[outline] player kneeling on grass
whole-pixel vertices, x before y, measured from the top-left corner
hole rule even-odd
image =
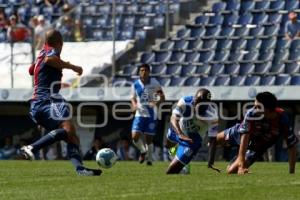
[[[34,122],[44,127],[49,133],[30,145],[22,147],[20,153],[23,159],[34,160],[34,154],[42,148],[50,145],[57,141],[64,140],[67,144],[67,152],[70,159],[75,168],[78,175],[90,176],[99,175],[101,174],[101,170],[97,169],[90,169],[83,167],[82,160],[79,149],[79,138],[77,137],[75,128],[71,121],[66,119],[70,116],[70,111],[63,97],[59,93],[61,87],[62,69],[70,69],[81,75],[83,71],[81,67],[71,64],[60,59],[60,55],[63,44],[63,38],[59,31],[51,30],[46,33],[46,42],[35,63],[29,68],[29,73],[34,76],[34,92],[33,97],[31,100],[30,115]]]
[[[217,144],[229,144],[235,146],[239,146],[239,150],[238,154],[227,168],[227,173],[231,174],[235,173],[242,174],[249,173],[248,168],[272,146],[283,136],[288,147],[289,165],[289,173],[295,173],[296,153],[296,149],[295,145],[299,141],[293,132],[286,112],[281,108],[277,107],[277,98],[271,92],[262,92],[257,94],[254,104],[254,107],[247,111],[242,123],[236,125],[219,133],[217,136]]]
[[[171,120],[171,124],[167,134],[167,142],[166,147],[170,148],[178,145],[175,156],[171,162],[167,170],[166,174],[176,174],[180,173],[183,168],[187,165],[197,153],[200,147],[201,147],[202,139],[199,133],[203,131],[208,132],[209,142],[209,160],[208,167],[220,171],[213,167],[214,156],[216,147],[216,139],[218,128],[218,117],[216,109],[212,106],[211,102],[211,93],[206,89],[199,89],[194,96],[186,96],[180,99],[172,112]]]

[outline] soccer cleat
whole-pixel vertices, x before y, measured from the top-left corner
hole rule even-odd
[[[180,172],[182,174],[186,174],[184,175],[190,174],[190,164],[188,164],[184,166]]]
[[[145,163],[149,166],[152,166],[152,162],[151,161],[147,161],[147,163]]]
[[[78,167],[77,167],[76,171],[77,175],[84,176],[100,176],[102,172],[102,170],[98,169],[91,169],[80,166]]]
[[[141,164],[145,161],[146,153],[145,151],[145,153],[141,153],[139,157],[139,163]]]
[[[20,155],[23,159],[30,160],[35,160],[35,157],[32,151],[33,147],[29,145],[27,146],[23,146],[20,150]]]

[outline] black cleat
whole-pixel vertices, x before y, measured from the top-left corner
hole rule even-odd
[[[152,166],[152,162],[151,161],[147,161],[147,163],[145,163],[149,166]]]
[[[83,167],[77,167],[76,172],[78,175],[83,176],[100,176],[102,172],[102,170],[98,169],[91,169]]]
[[[139,157],[139,163],[141,164],[145,161],[146,153],[145,151],[145,153],[141,153]]]

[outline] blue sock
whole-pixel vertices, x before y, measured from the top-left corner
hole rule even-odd
[[[67,152],[70,160],[75,168],[76,169],[81,168],[82,166],[82,158],[80,154],[79,147],[77,144],[68,143],[67,146]]]
[[[54,130],[45,135],[38,140],[32,144],[31,145],[33,148],[33,152],[36,152],[42,148],[52,144],[57,141],[63,140],[67,138],[67,132],[63,129],[58,129]]]

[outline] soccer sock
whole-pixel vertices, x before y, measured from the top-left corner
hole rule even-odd
[[[153,158],[153,143],[149,144],[147,144],[147,160],[151,162],[152,162]]]
[[[67,132],[63,129],[58,129],[54,130],[45,135],[38,140],[32,144],[31,145],[33,148],[33,152],[37,152],[38,151],[42,148],[52,144],[57,141],[63,140],[63,139],[67,138]]]
[[[141,153],[145,153],[146,151],[145,147],[141,139],[138,139],[137,143],[134,139],[133,142],[133,143],[138,149]]]
[[[82,158],[80,154],[79,147],[77,144],[68,143],[67,146],[67,151],[69,158],[71,162],[75,168],[76,170],[78,167],[82,167]]]

